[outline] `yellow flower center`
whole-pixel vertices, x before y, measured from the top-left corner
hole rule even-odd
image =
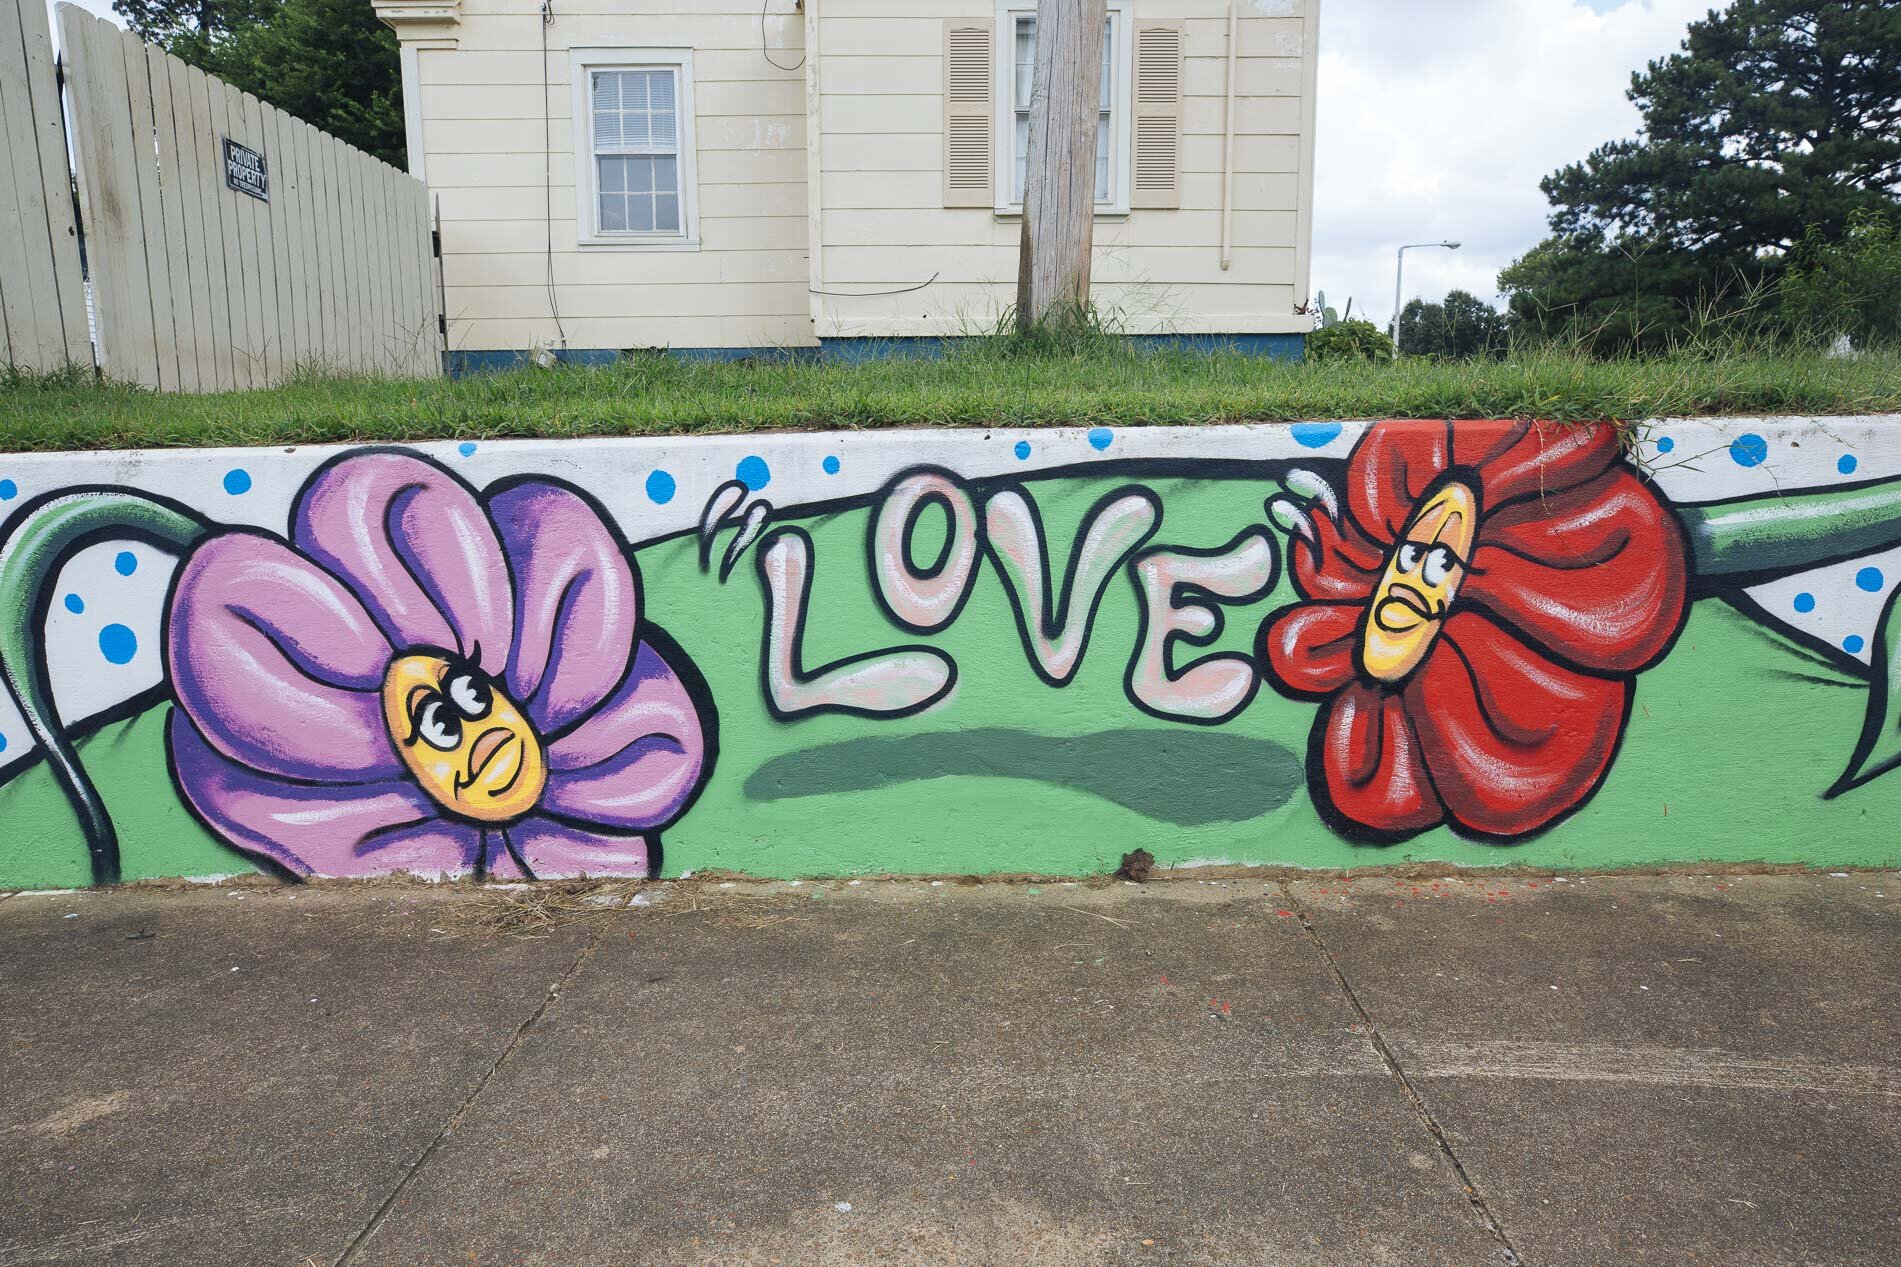
[[[452,815],[485,823],[506,823],[527,814],[537,804],[546,784],[547,768],[541,741],[518,706],[473,664],[439,653],[415,653],[396,658],[387,669],[382,691],[385,720],[400,755],[423,790]]]
[[[1453,600],[1466,573],[1477,530],[1477,498],[1470,486],[1450,481],[1420,506],[1403,532],[1374,591],[1363,634],[1361,665],[1372,678],[1385,682],[1401,681],[1421,663],[1442,628]]]

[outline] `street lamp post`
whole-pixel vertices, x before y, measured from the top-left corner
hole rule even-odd
[[[1399,247],[1397,253],[1395,304],[1392,326],[1393,359],[1398,360],[1400,345],[1400,313],[1403,302],[1403,264],[1405,251],[1410,249],[1441,248],[1452,250],[1460,249],[1463,243],[1456,241],[1438,241],[1440,242],[1406,244]]]

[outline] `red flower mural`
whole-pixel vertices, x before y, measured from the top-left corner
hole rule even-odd
[[[1685,617],[1687,570],[1682,530],[1654,492],[1621,462],[1616,428],[1503,421],[1378,423],[1358,442],[1347,463],[1343,508],[1334,489],[1301,472],[1289,477],[1290,488],[1313,498],[1305,504],[1277,499],[1272,512],[1290,531],[1290,572],[1301,601],[1272,615],[1263,628],[1265,658],[1283,694],[1325,698],[1309,742],[1309,781],[1316,804],[1332,826],[1362,839],[1395,841],[1444,822],[1471,836],[1511,838],[1542,830],[1586,801],[1608,770],[1634,695],[1633,674],[1661,659]]]

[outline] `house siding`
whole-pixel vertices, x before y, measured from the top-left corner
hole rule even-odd
[[[773,69],[761,55],[758,5],[677,0],[557,0],[548,39],[545,147],[538,5],[520,0],[463,0],[454,48],[419,49],[420,121],[431,191],[441,202],[445,299],[452,351],[562,347],[573,349],[770,347],[813,343],[808,296],[804,73]],[[692,48],[700,246],[696,249],[579,245],[576,218],[575,151],[569,51],[617,48]],[[804,29],[796,14],[767,22],[777,61],[795,65]],[[550,305],[549,270],[561,321],[558,331]]]
[[[944,207],[942,193],[943,20],[994,21],[994,0],[807,0],[807,26],[816,25],[820,133],[817,256],[814,328],[820,338],[963,335],[992,329],[1014,303],[1021,220],[986,207]],[[1299,333],[1312,323],[1294,312],[1309,289],[1302,212],[1311,194],[1311,74],[1318,5],[1310,0],[1238,0],[1232,243],[1230,268],[1220,268],[1221,191],[1227,39],[1227,0],[1135,0],[1135,21],[1182,20],[1184,31],[1184,90],[1180,209],[1138,209],[1096,221],[1093,297],[1113,326],[1134,333]],[[835,292],[897,290],[931,283],[899,295],[843,296]]]
[[[545,102],[538,7],[532,0],[461,0],[451,48],[425,41],[416,49],[414,126],[423,144],[427,182],[441,206],[444,284],[452,350],[809,347],[822,339],[965,335],[993,328],[1014,300],[1020,220],[988,208],[943,206],[943,21],[994,21],[994,0],[807,0],[803,14],[776,3],[764,29],[779,70],[762,57],[760,8],[742,0],[557,0],[548,37]],[[1095,302],[1128,333],[1298,334],[1311,326],[1294,308],[1306,299],[1317,0],[1239,0],[1231,268],[1219,266],[1228,0],[1134,0],[1135,20],[1181,20],[1184,36],[1180,209],[1140,209],[1096,222]],[[569,49],[692,48],[700,244],[696,250],[582,245],[578,242]],[[813,65],[800,66],[808,39],[820,51]],[[850,294],[921,287],[900,295]],[[550,272],[561,329],[550,310]]]

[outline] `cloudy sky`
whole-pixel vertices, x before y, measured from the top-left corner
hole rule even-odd
[[[1496,273],[1545,235],[1547,208],[1538,179],[1605,141],[1635,133],[1638,114],[1624,96],[1631,72],[1678,47],[1689,22],[1722,5],[1720,0],[1322,0],[1312,285],[1338,310],[1352,295],[1355,309],[1384,324],[1393,312],[1394,251],[1401,242],[1461,240],[1463,249],[1407,252],[1406,294],[1435,298],[1461,287],[1496,303]]]

